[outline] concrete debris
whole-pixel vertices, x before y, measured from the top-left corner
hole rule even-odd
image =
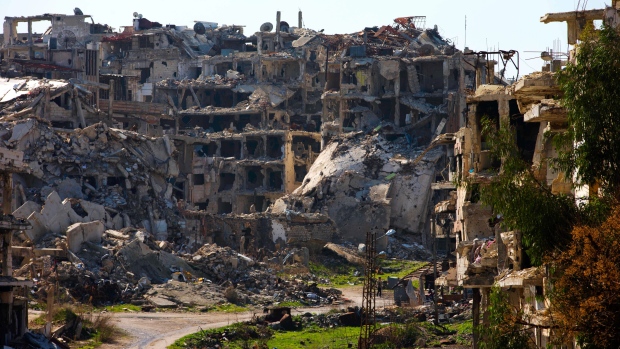
[[[418,148],[411,148],[404,136],[392,142],[381,135],[366,136],[358,135],[334,141],[323,150],[311,168],[303,184],[292,193],[278,200],[272,209],[271,214],[287,214],[291,211],[305,213],[326,214],[334,221],[343,240],[360,243],[364,242],[365,236],[358,232],[367,231],[382,234],[391,228],[418,235],[420,243],[424,243],[424,227],[431,193],[430,184],[434,176],[436,163],[441,156],[440,152],[431,151],[425,155],[425,161],[415,164],[413,160],[423,151]]]
[[[401,237],[382,237],[376,245],[391,257],[427,259],[432,227],[426,223],[436,202],[447,199],[445,193],[434,195],[431,183],[441,176],[447,183],[454,172],[453,155],[433,149],[455,141],[469,93],[493,75],[494,62],[463,54],[434,27],[427,30],[425,17],[403,17],[381,27],[367,27],[355,33],[329,35],[307,28],[292,27],[285,22],[266,23],[252,36],[242,26],[197,21],[192,28],[149,20],[138,15],[119,33],[75,9],[75,15],[49,14],[26,17],[6,17],[0,56],[0,171],[11,174],[3,181],[5,212],[25,221],[28,227],[14,239],[15,274],[38,279],[32,294],[39,300],[46,299],[46,286],[58,282],[68,301],[104,304],[129,301],[147,308],[199,305],[207,307],[226,302],[268,305],[285,301],[300,301],[306,304],[329,304],[340,301],[339,291],[319,289],[313,280],[281,280],[275,272],[292,264],[307,269],[311,256],[325,246],[348,260],[362,264],[356,250],[368,231],[381,235],[394,228]],[[51,21],[50,30],[44,34],[16,32],[20,23]],[[279,327],[292,327],[291,318],[278,317]]]

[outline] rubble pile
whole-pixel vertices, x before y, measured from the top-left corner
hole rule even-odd
[[[169,229],[178,229],[174,224],[179,221],[176,210],[176,201],[172,195],[172,186],[167,179],[178,175],[178,167],[173,157],[175,148],[167,137],[151,138],[129,131],[114,129],[100,123],[70,132],[57,131],[45,123],[34,119],[27,119],[14,123],[5,123],[0,126],[0,133],[8,140],[3,144],[8,150],[24,151],[23,160],[26,172],[37,180],[38,185],[29,185],[33,181],[26,175],[15,175],[23,205],[17,211],[17,215],[28,219],[33,225],[33,230],[28,233],[34,242],[48,232],[60,233],[69,223],[101,221],[110,229],[137,226],[161,235],[159,240],[165,240]],[[55,216],[67,214],[68,219]]]
[[[406,241],[406,239],[393,237],[388,237],[388,245],[386,251],[388,257],[406,260],[427,261],[432,261],[432,253],[422,245],[414,241]]]
[[[433,179],[436,161],[441,157],[441,152],[431,151],[426,154],[423,161],[416,164],[414,160],[422,153],[423,149],[413,147],[404,136],[390,142],[384,134],[365,135],[358,133],[332,142],[323,150],[311,168],[302,185],[292,193],[276,201],[271,212],[275,214],[314,213],[326,215],[336,223],[342,239],[358,243],[363,241],[360,231],[382,233],[391,228],[412,232],[422,231],[430,190],[430,184]]]

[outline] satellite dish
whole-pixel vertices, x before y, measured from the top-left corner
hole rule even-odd
[[[139,12],[133,12],[133,17],[136,18],[137,18],[139,14],[137,13]]]
[[[265,22],[267,23],[262,24],[260,28],[260,31],[263,32],[271,32],[273,29],[273,24],[269,22]]]
[[[62,30],[57,36],[58,45],[63,48],[67,49],[72,48],[76,45],[77,41],[75,33],[69,30]]]
[[[193,28],[196,34],[203,35],[206,33],[206,29],[203,23],[199,22],[195,23],[195,24]]]
[[[74,7],[74,14],[77,15],[83,15],[83,14],[82,10],[76,7],[75,9]]]

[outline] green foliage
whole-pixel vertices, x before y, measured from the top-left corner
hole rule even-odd
[[[473,328],[473,320],[468,320],[460,323],[456,323],[445,325],[448,330],[456,332],[456,340],[457,344],[464,345],[470,345],[472,340]]]
[[[278,306],[283,307],[287,307],[294,308],[303,307],[307,305],[305,304],[300,301],[286,301],[278,303]]]
[[[554,195],[544,181],[540,181],[536,176],[529,163],[523,160],[515,141],[516,137],[514,129],[504,125],[497,130],[493,122],[485,118],[482,122],[482,131],[487,140],[494,157],[502,160],[501,172],[486,185],[482,185],[480,189],[482,202],[492,207],[493,212],[503,215],[503,226],[508,229],[522,231],[524,247],[533,264],[540,265],[544,257],[555,252],[559,248],[566,246],[570,240],[570,232],[579,217],[579,212],[572,197],[564,195]]]
[[[535,347],[532,339],[528,333],[528,328],[521,324],[523,317],[522,309],[513,309],[509,302],[507,294],[498,287],[494,287],[491,291],[490,296],[490,304],[487,310],[488,314],[489,322],[488,326],[478,326],[481,341],[480,345],[481,349],[525,349]]]
[[[309,268],[311,273],[322,279],[328,279],[330,283],[319,283],[319,286],[324,287],[344,287],[363,283],[363,277],[361,273],[357,276],[353,275],[357,269],[353,266],[349,264],[342,264],[329,267],[320,263],[311,261],[309,264]]]
[[[248,307],[236,305],[236,304],[229,303],[225,303],[209,308],[208,307],[208,311],[222,312],[227,313],[239,313],[248,311],[249,309]]]
[[[115,313],[122,312],[132,311],[135,312],[140,312],[142,308],[139,306],[131,304],[118,304],[114,305],[106,306],[106,307],[102,309],[94,309],[94,311],[106,310],[106,311]]]
[[[356,345],[359,337],[359,328],[351,327],[322,328],[314,327],[310,327],[295,331],[280,331],[275,333],[273,338],[267,342],[269,348],[282,348],[291,349],[314,348],[347,348],[351,344]]]
[[[384,259],[379,262],[381,267],[384,272],[383,278],[385,279],[390,276],[401,278],[410,274],[414,272],[428,264],[428,262],[397,259]]]
[[[232,325],[216,329],[202,330],[196,333],[185,336],[179,339],[167,348],[174,349],[200,348],[215,347],[215,346],[222,347],[226,342],[226,348],[233,349],[240,349],[251,348],[255,345],[259,348],[266,348],[266,341],[273,336],[273,331],[266,327],[261,327],[254,325],[250,325],[246,323],[237,323]]]
[[[568,130],[554,140],[558,148],[562,149],[556,162],[557,166],[571,177],[575,174],[585,183],[603,182],[608,192],[616,193],[620,184],[620,143],[617,138],[620,133],[620,84],[616,83],[620,75],[620,35],[617,30],[605,25],[599,30],[595,30],[591,25],[583,33],[577,54],[575,64],[570,64],[558,74],[558,83],[564,93],[562,102],[568,113]],[[575,141],[579,145],[572,149]]]

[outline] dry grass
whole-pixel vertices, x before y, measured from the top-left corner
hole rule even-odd
[[[110,343],[114,342],[114,339],[123,334],[121,330],[112,322],[112,317],[107,314],[98,314],[93,317],[92,324],[92,328],[96,330],[96,340],[102,343]]]

